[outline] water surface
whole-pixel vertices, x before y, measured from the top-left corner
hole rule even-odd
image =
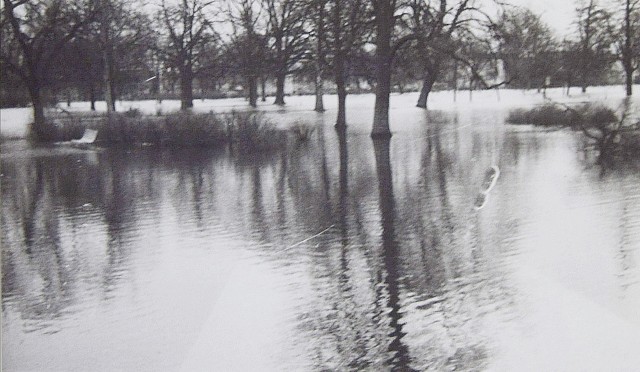
[[[350,110],[351,126],[344,136],[332,128],[333,111],[322,114],[292,109],[285,117],[273,112],[275,120],[305,119],[318,127],[309,142],[259,156],[234,153],[225,148],[188,150],[127,149],[77,150],[60,147],[34,147],[22,141],[2,142],[2,369],[9,371],[40,370],[278,370],[635,370],[640,363],[640,266],[640,173],[629,165],[603,171],[582,148],[578,133],[504,125],[505,110],[491,106],[425,113],[396,99],[392,116],[394,135],[390,141],[372,141],[368,135],[371,109],[365,105]],[[501,174],[481,210],[473,207],[488,167],[499,166]]]

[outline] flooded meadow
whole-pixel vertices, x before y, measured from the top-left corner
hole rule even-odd
[[[78,149],[54,145],[33,145],[20,138],[1,142],[2,370],[10,371],[210,370],[214,371],[483,370],[632,371],[640,362],[640,171],[631,164],[604,170],[584,148],[581,133],[504,124],[510,107],[531,104],[533,92],[478,92],[471,102],[461,91],[455,104],[446,93],[435,94],[430,111],[414,108],[416,94],[394,95],[391,102],[391,140],[371,140],[373,95],[348,96],[347,133],[334,130],[335,97],[327,96],[328,112],[314,113],[312,97],[288,97],[287,107],[261,106],[279,127],[298,120],[316,128],[307,142],[290,142],[285,150],[256,154],[235,152],[226,147],[205,149],[105,148]],[[242,99],[196,103],[196,110],[222,110],[243,105]],[[499,168],[499,177],[477,204],[487,169]]]

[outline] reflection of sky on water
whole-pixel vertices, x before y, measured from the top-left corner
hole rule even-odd
[[[624,354],[634,349],[640,320],[635,311],[640,303],[637,260],[640,235],[638,172],[621,169],[604,173],[582,160],[574,135],[567,132],[544,132],[501,125],[503,112],[477,109],[451,113],[432,111],[429,117],[415,117],[420,110],[394,111],[395,119],[406,123],[388,143],[372,141],[357,123],[343,136],[316,114],[295,112],[320,124],[309,143],[291,147],[286,154],[233,158],[224,151],[163,151],[148,150],[80,152],[61,149],[27,150],[14,143],[2,149],[3,364],[5,368],[159,369],[320,370],[411,368],[418,370],[468,369],[513,369],[525,362],[532,370],[630,366],[636,356]],[[473,204],[488,166],[498,164],[502,172],[483,209],[475,211]]]

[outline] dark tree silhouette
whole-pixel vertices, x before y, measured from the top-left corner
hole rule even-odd
[[[266,64],[264,60],[267,55],[267,37],[259,31],[261,11],[260,3],[256,0],[241,0],[230,5],[228,13],[233,31],[228,52],[230,59],[236,65],[234,69],[242,76],[245,81],[245,88],[248,94],[249,104],[253,107],[257,107],[258,91],[258,83],[260,75],[264,74]]]
[[[634,73],[638,68],[638,58],[640,55],[640,46],[637,41],[640,35],[640,1],[636,0],[622,0],[623,5],[622,14],[622,19],[618,27],[613,28],[614,35],[611,35],[616,42],[617,56],[621,63],[625,74],[625,87],[626,95],[630,97],[633,93],[633,77]]]
[[[578,42],[579,50],[579,75],[583,94],[596,76],[599,76],[608,68],[612,61],[611,55],[609,50],[612,43],[610,36],[611,32],[609,21],[610,17],[609,12],[599,5],[596,0],[585,0],[580,2],[577,11]]]
[[[337,92],[338,100],[338,111],[335,127],[342,128],[346,127],[346,106],[348,71],[348,66],[349,60],[365,41],[368,31],[367,27],[368,23],[368,2],[363,0],[329,0],[328,13],[329,24],[326,32],[328,40],[327,44],[330,64],[333,74]]]
[[[558,48],[551,31],[538,15],[526,8],[517,8],[504,12],[494,27],[494,37],[499,41],[499,56],[503,60],[506,74],[511,83],[524,88],[539,88],[544,85],[546,77],[553,75],[557,68],[553,57]]]
[[[163,0],[161,5],[160,18],[167,35],[166,47],[162,48],[169,66],[176,68],[179,74],[180,84],[181,109],[187,109],[193,107],[193,82],[197,72],[202,66],[202,61],[207,52],[207,48],[214,38],[212,23],[206,18],[205,11],[214,1],[190,0],[182,0],[176,5],[169,5]]]
[[[324,86],[324,78],[326,63],[326,52],[325,48],[326,38],[325,32],[326,14],[326,7],[329,0],[312,0],[310,3],[311,9],[313,16],[313,25],[315,29],[313,40],[314,48],[313,47],[314,75],[315,99],[315,111],[320,112],[325,111],[323,102]]]
[[[308,45],[309,34],[305,28],[305,22],[306,18],[304,2],[293,0],[263,0],[268,18],[268,32],[271,42],[271,48],[274,52],[273,70],[276,80],[276,95],[274,104],[279,105],[284,105],[284,90],[286,77],[291,73],[300,60],[304,58],[308,53]]]
[[[59,59],[66,44],[70,42],[83,27],[93,21],[96,12],[92,2],[88,1],[71,1],[53,0],[47,1],[3,0],[2,18],[0,22],[2,33],[2,46],[0,56],[1,68],[9,70],[13,74],[19,77],[29,93],[33,109],[34,121],[32,131],[35,139],[41,141],[54,140],[54,128],[46,123],[44,114],[45,100],[45,92],[51,85],[54,79],[51,73],[55,64]]]
[[[391,136],[389,125],[389,104],[391,88],[391,66],[393,57],[392,50],[392,38],[395,21],[394,15],[396,10],[396,0],[372,0],[375,17],[376,39],[376,88],[373,125],[371,136],[375,138],[382,138]]]

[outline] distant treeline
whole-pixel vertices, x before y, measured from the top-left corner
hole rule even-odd
[[[413,0],[158,0],[150,2],[123,0],[4,0],[0,23],[1,35],[1,74],[0,97],[2,106],[33,105],[36,129],[44,127],[43,107],[52,102],[69,100],[106,101],[109,109],[114,111],[116,99],[179,98],[183,109],[192,107],[194,98],[245,96],[252,107],[267,95],[273,95],[275,104],[284,105],[286,92],[316,93],[316,110],[323,110],[322,96],[327,90],[337,93],[339,107],[336,126],[345,126],[346,94],[355,91],[373,91],[377,94],[376,122],[388,122],[388,94],[392,91],[421,90],[418,107],[426,107],[432,89],[488,89],[501,86],[540,89],[550,86],[579,86],[584,91],[589,85],[625,82],[629,96],[640,49],[636,40],[640,29],[640,9],[637,0],[621,0],[605,5],[593,0],[577,0],[573,33],[560,40],[532,10],[489,0],[420,1]]]

